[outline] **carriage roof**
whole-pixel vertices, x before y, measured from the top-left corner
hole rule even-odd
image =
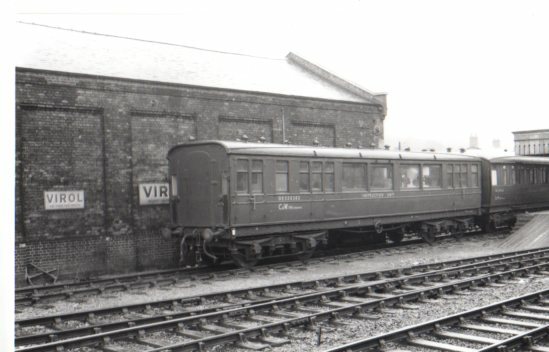
[[[503,157],[490,158],[489,161],[492,163],[502,164],[504,163],[525,164],[549,165],[549,158],[547,157],[522,156],[505,156]]]
[[[198,141],[181,144],[173,147],[169,153],[175,149],[193,146],[208,145],[218,145],[224,148],[227,154],[287,157],[328,158],[357,159],[409,160],[426,161],[432,161],[436,160],[461,162],[466,161],[479,161],[481,158],[460,154],[456,154],[429,152],[417,152],[395,151],[376,149],[350,148],[339,148],[316,146],[291,145],[287,144],[256,143],[235,141]]]

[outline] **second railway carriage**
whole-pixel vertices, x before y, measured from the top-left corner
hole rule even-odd
[[[476,218],[481,215],[481,159],[472,156],[429,153],[419,153],[364,149],[335,148],[221,141],[204,141],[183,144],[174,147],[168,152],[170,180],[170,203],[175,232],[180,233],[182,258],[187,263],[201,257],[205,260],[217,260],[231,258],[239,265],[250,266],[260,258],[284,255],[309,256],[317,245],[328,242],[328,236],[345,236],[352,233],[369,233],[399,241],[407,231],[420,233],[428,240],[437,233],[445,231],[460,233],[474,228]]]
[[[515,221],[515,213],[549,208],[549,158],[543,157],[505,156],[506,157],[482,158],[482,179],[483,197],[482,202],[483,222],[488,230],[512,226]]]

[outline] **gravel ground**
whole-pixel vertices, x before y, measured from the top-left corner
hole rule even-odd
[[[504,239],[505,235],[485,235],[478,238],[462,240],[446,240],[433,246],[422,246],[402,247],[397,253],[393,249],[376,251],[369,257],[347,259],[336,262],[319,263],[313,266],[288,269],[280,269],[259,273],[252,272],[235,277],[227,278],[219,278],[212,281],[188,281],[172,286],[161,288],[155,287],[142,290],[134,290],[127,292],[118,292],[86,297],[76,297],[69,300],[48,303],[18,308],[15,316],[16,320],[40,316],[101,308],[119,305],[123,303],[127,304],[200,295],[231,290],[281,283],[304,281],[321,278],[362,273],[382,269],[390,269],[428,263],[480,256],[504,252],[497,245]]]
[[[337,262],[321,263],[305,268],[285,269],[259,273],[252,272],[237,277],[207,281],[190,281],[165,288],[154,288],[138,291],[112,293],[21,308],[16,313],[16,319],[101,308],[126,304],[207,294],[217,292],[280,283],[303,281],[339,275],[355,274],[382,269],[388,269],[499,253],[503,251],[497,246],[505,239],[505,235],[486,235],[475,239],[455,240],[446,240],[433,246],[417,246],[401,248],[398,252],[393,250],[378,250],[370,257],[347,259]],[[292,343],[272,349],[276,352],[293,351],[320,351],[361,338],[372,336],[411,325],[416,324],[532,292],[549,288],[549,277],[518,279],[516,284],[501,288],[486,288],[467,296],[456,299],[443,299],[431,302],[427,309],[427,304],[419,304],[420,310],[393,310],[378,320],[345,320],[344,326],[322,325],[322,333],[320,346],[318,330],[313,331],[298,329],[292,330]],[[247,350],[224,346],[212,350],[219,351],[247,351]],[[406,348],[415,351],[422,351],[417,348]]]
[[[345,326],[339,326],[327,324],[319,324],[315,330],[311,331],[300,329],[291,330],[291,343],[272,349],[272,352],[283,352],[298,351],[302,352],[313,351],[321,351],[360,339],[376,336],[391,331],[443,317],[501,301],[545,289],[549,289],[549,277],[525,278],[516,280],[514,284],[499,288],[484,288],[467,296],[457,298],[433,300],[418,304],[418,310],[389,309],[387,313],[383,313],[380,320],[374,320],[342,319]],[[217,351],[238,352],[248,351],[240,348],[229,348],[225,346],[213,350]],[[410,348],[406,345],[406,350],[413,351],[428,351],[420,348]],[[321,343],[318,345],[319,335],[319,329],[322,325]],[[470,347],[479,347],[473,343]],[[488,337],[496,338],[493,334]]]

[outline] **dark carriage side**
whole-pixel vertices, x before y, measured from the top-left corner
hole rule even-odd
[[[481,188],[480,181],[480,159],[463,155],[399,152],[375,150],[211,141],[184,144],[171,149],[168,158],[170,163],[172,212],[174,225],[179,227],[186,244],[182,249],[191,255],[197,252],[206,259],[231,258],[241,265],[251,265],[259,258],[287,255],[309,256],[320,243],[327,244],[328,236],[341,238],[355,234],[369,234],[384,239],[386,235],[394,241],[399,241],[406,232],[421,233],[428,239],[443,231],[459,233],[471,229],[480,213]]]
[[[543,157],[508,156],[504,157],[488,158],[482,160],[483,176],[483,198],[482,202],[483,218],[483,226],[488,230],[512,227],[516,220],[516,214],[522,212],[549,209],[549,158]]]

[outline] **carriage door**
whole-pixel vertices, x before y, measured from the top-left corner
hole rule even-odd
[[[256,223],[263,221],[265,199],[264,198],[264,188],[263,179],[264,161],[259,159],[237,158],[234,162],[234,167],[236,171],[235,195],[233,213],[233,223],[238,224],[247,223],[245,224]]]
[[[216,204],[212,199],[213,189],[217,183],[211,178],[215,176],[217,163],[210,156],[207,152],[199,151],[188,153],[180,165],[182,169],[182,185],[183,193],[181,196],[181,202],[183,207],[184,223],[188,226],[210,226],[214,224],[215,220],[214,216]]]

